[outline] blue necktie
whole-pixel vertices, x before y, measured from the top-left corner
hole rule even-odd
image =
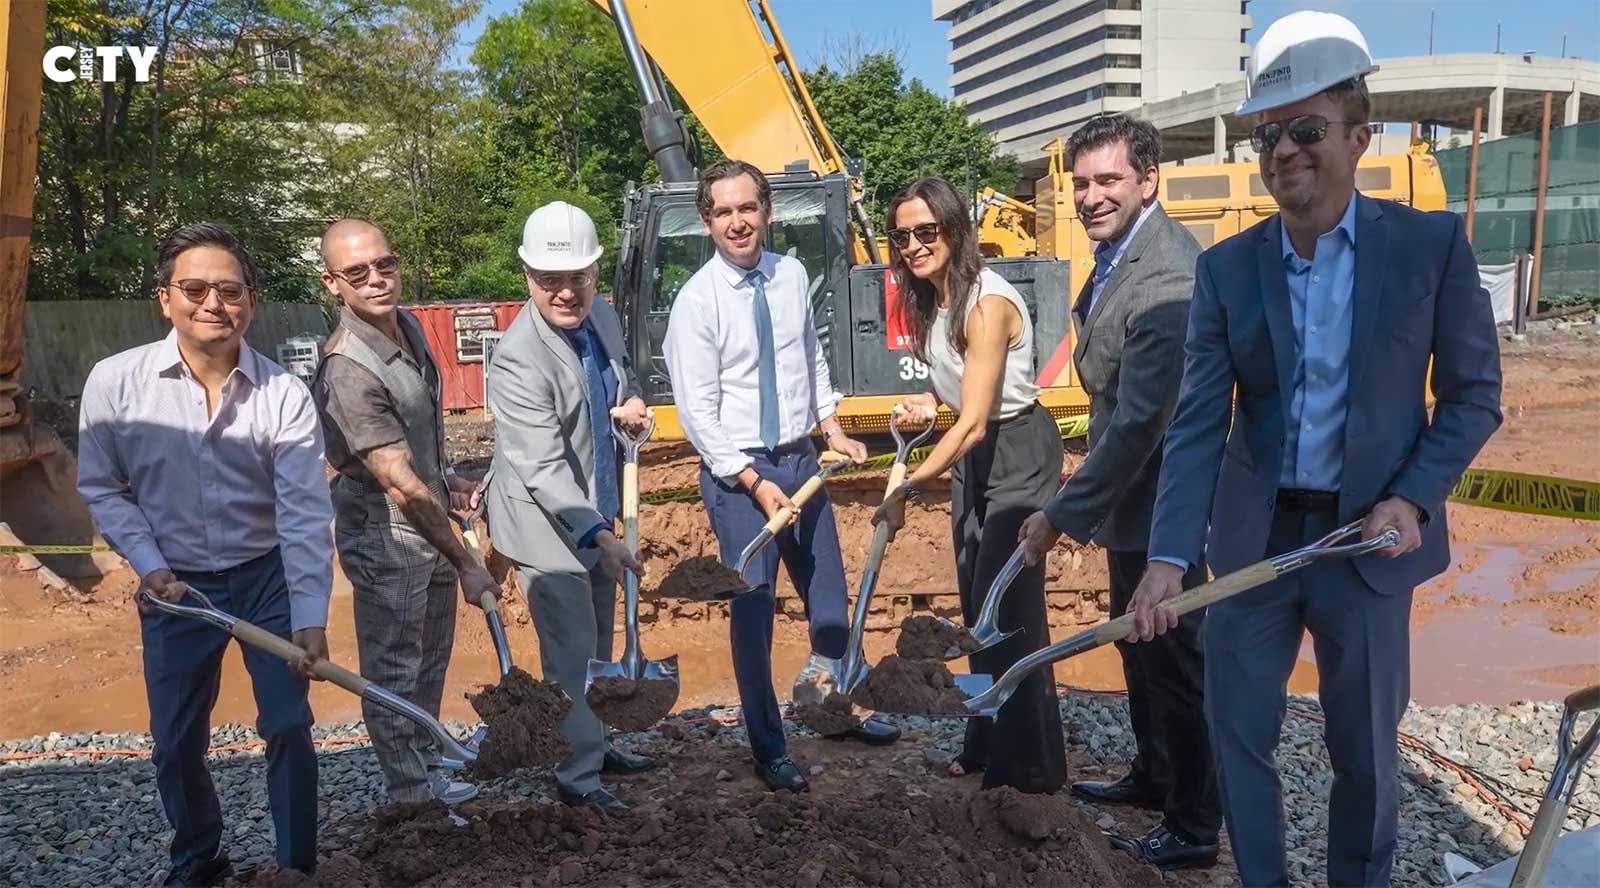
[[[594,455],[595,505],[604,520],[610,521],[615,518],[619,508],[617,477],[616,446],[610,433],[609,405],[597,344],[588,330],[580,328],[574,338],[584,372],[590,413]]]
[[[760,437],[763,444],[767,449],[775,449],[779,443],[779,420],[773,327],[762,274],[758,269],[750,272],[746,278],[752,285],[754,291],[753,308],[756,335],[758,344]]]

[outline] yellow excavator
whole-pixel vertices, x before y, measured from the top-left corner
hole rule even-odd
[[[713,251],[694,210],[694,143],[665,85],[671,85],[725,155],[749,161],[770,174],[774,205],[768,248],[798,257],[810,271],[814,312],[836,386],[845,396],[838,413],[848,431],[885,432],[890,409],[904,393],[926,389],[928,369],[913,358],[893,318],[897,291],[885,265],[886,251],[863,207],[861,176],[833,140],[766,0],[589,0],[613,20],[640,93],[644,141],[665,182],[630,187],[624,199],[614,294],[647,399],[658,406],[657,438],[681,438],[661,346],[674,296]],[[1076,219],[1064,146],[1059,138],[1044,148],[1051,162],[1030,204],[986,187],[976,197],[974,214],[981,249],[991,267],[1018,286],[1034,315],[1036,375],[1043,403],[1058,419],[1087,412],[1088,403],[1070,360],[1075,339],[1068,311],[1092,269],[1092,247]],[[1207,247],[1277,211],[1252,162],[1162,168],[1163,206]],[[1422,151],[1401,156],[1364,158],[1356,182],[1364,194],[1443,210],[1444,186],[1433,158]]]

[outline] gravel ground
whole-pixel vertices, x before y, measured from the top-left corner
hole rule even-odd
[[[168,832],[156,793],[153,767],[147,755],[52,756],[0,763],[0,872],[6,885],[99,886],[158,883],[165,871]],[[1521,832],[1455,772],[1403,746],[1402,806],[1395,884],[1444,884],[1439,864],[1444,851],[1454,851],[1486,865],[1521,850]],[[1530,822],[1554,761],[1558,703],[1523,703],[1500,707],[1474,705],[1410,710],[1401,729],[1457,762],[1500,782],[1511,804]],[[1321,879],[1326,842],[1326,799],[1331,778],[1320,725],[1311,717],[1289,716],[1278,755],[1285,785],[1292,878],[1307,886]],[[354,847],[356,827],[381,796],[381,781],[371,749],[363,742],[320,745],[323,852]],[[211,769],[224,805],[227,847],[236,862],[270,861],[273,849],[260,749],[214,752]],[[1134,752],[1124,700],[1112,695],[1070,695],[1061,698],[1076,758],[1116,775]],[[35,753],[67,749],[146,750],[148,735],[96,733],[39,737],[0,743],[0,754]],[[933,737],[923,745],[930,762],[946,762],[960,745],[960,722],[898,717],[890,720]],[[552,782],[543,771],[525,771],[482,786],[552,803]],[[1581,781],[1567,829],[1600,825],[1600,781],[1588,774]],[[212,731],[214,748],[256,740],[252,728],[228,724]],[[318,739],[349,738],[365,733],[357,723],[316,727]],[[653,731],[619,738],[619,746],[665,744],[670,755],[672,739]],[[1315,698],[1295,697],[1290,708],[1314,716],[1321,713]],[[736,717],[734,708],[681,712],[681,717]],[[714,742],[742,746],[743,730],[724,730]],[[1084,806],[1105,828],[1113,824],[1109,814]],[[1215,884],[1229,884],[1233,876],[1218,869]]]

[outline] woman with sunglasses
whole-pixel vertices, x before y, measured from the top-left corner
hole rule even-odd
[[[904,523],[905,503],[946,471],[951,471],[950,497],[957,580],[965,622],[973,623],[988,589],[1014,549],[1023,520],[1049,501],[1059,487],[1063,453],[1060,436],[1050,414],[1038,404],[1033,371],[1033,326],[1023,298],[1013,286],[982,264],[966,201],[942,178],[923,178],[910,185],[892,200],[886,215],[891,261],[899,291],[899,316],[911,336],[914,356],[929,366],[932,391],[905,397],[902,405],[913,419],[931,420],[940,403],[954,411],[957,418],[926,459],[885,500],[872,519],[897,531]],[[1046,667],[1026,679],[994,719],[969,719],[962,753],[949,765],[952,777],[984,771],[984,787],[1007,785],[1028,793],[1055,793],[1065,782],[1064,740],[1051,671]],[[1049,642],[1042,563],[1022,571],[1011,584],[999,616],[1000,626],[1023,629],[1001,644],[970,657],[972,672],[1000,676],[1011,664]]]

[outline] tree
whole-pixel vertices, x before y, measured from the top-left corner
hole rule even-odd
[[[174,224],[205,218],[234,227],[252,248],[263,271],[263,294],[268,298],[309,298],[299,259],[307,220],[300,187],[299,158],[290,141],[296,125],[307,125],[305,87],[292,70],[280,77],[270,63],[273,52],[292,59],[307,46],[361,29],[383,5],[377,0],[276,0],[269,4],[254,0],[52,0],[47,17],[47,39],[53,44],[156,46],[152,81],[45,83],[42,105],[30,295],[34,298],[146,298],[153,288],[154,241]]]
[[[973,190],[988,185],[1006,193],[1016,189],[1019,168],[1014,158],[998,152],[993,138],[967,119],[961,106],[928,90],[919,80],[905,81],[903,68],[892,53],[878,52],[859,56],[855,68],[841,72],[824,63],[804,76],[823,119],[845,155],[862,159],[868,209],[877,220],[895,191],[922,175],[938,175],[950,180],[959,190]]]

